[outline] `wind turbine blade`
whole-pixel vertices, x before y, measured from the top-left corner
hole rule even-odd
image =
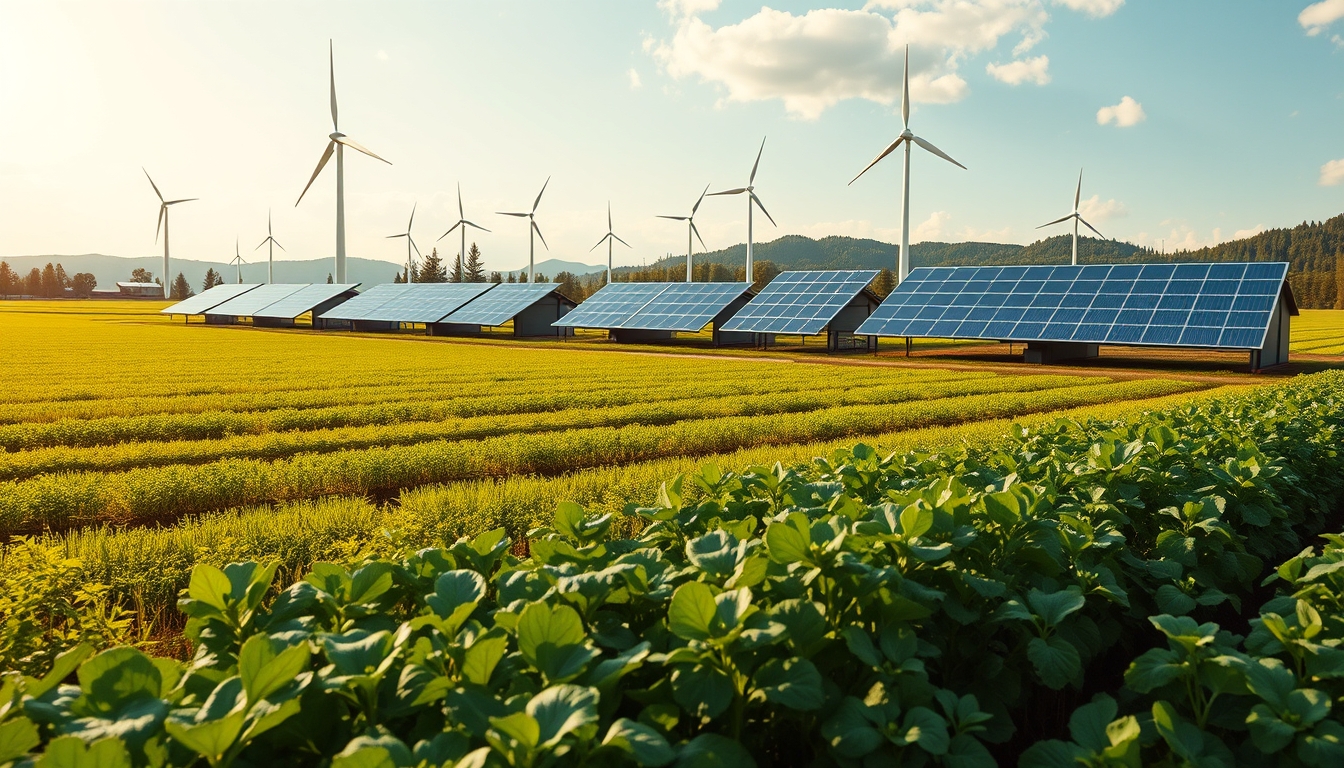
[[[542,242],[544,247],[548,250],[550,250],[538,226],[535,221],[531,221],[531,226],[535,231],[538,237]]]
[[[1080,202],[1081,188],[1082,170],[1081,168],[1075,195],[1075,201],[1073,209],[1076,214],[1078,211]]]
[[[870,169],[896,149],[904,140],[904,137],[898,137],[895,141],[884,150],[849,182],[850,185]]]
[[[161,203],[159,217],[156,226],[156,235],[155,242],[157,243],[158,234],[163,224],[167,211],[167,206]]]
[[[612,238],[619,242],[627,247],[633,247],[617,236],[613,233],[609,233]]]
[[[460,226],[465,222],[461,221],[456,223],[448,230],[435,241],[441,240],[449,234],[456,230]]]
[[[1077,214],[1070,214],[1055,220],[1039,226],[1035,228],[1038,229],[1050,226],[1067,221],[1072,218]]]
[[[692,232],[697,240],[701,241],[702,248],[705,252],[708,250],[698,230],[695,226],[693,222],[691,222],[690,227]]]
[[[936,147],[929,142],[916,136],[911,138],[915,143],[924,149],[946,160],[963,169],[967,168]]]
[[[391,239],[403,237],[407,237],[409,235],[406,233],[397,234],[386,236],[386,239]]]
[[[272,233],[271,231],[272,217],[271,211],[268,207],[268,238]]]
[[[750,199],[754,202],[767,217],[774,226],[778,226],[763,205],[763,204],[759,198],[753,191],[750,195]]]
[[[726,190],[713,193],[709,193],[709,196],[733,195],[743,193],[749,191],[745,188],[736,188],[734,189]]]
[[[1080,216],[1077,216],[1077,220],[1086,226],[1090,229],[1096,234],[1103,239],[1106,239],[1104,235],[1103,235],[1093,227]]]
[[[391,165],[390,161],[383,158],[349,138],[344,136],[335,140],[342,144],[381,161]]]
[[[905,53],[905,61],[903,79],[903,90],[902,107],[903,125],[908,127],[910,110],[909,81],[909,46],[907,43]]]
[[[407,236],[408,240],[411,246],[414,250],[417,256],[423,257],[416,244],[412,237],[408,233]]]
[[[337,118],[338,114],[336,92],[334,82],[334,45],[329,38],[330,101],[331,114],[333,121],[333,131],[338,130],[338,122]]]
[[[306,186],[296,202],[295,206],[297,206],[312,184],[323,169],[335,150],[335,141],[330,141],[319,161],[315,170]]]
[[[278,248],[279,248],[283,251],[287,250],[279,243],[272,238],[271,237],[271,242]]]
[[[504,215],[517,217],[521,217],[525,218],[530,217],[531,214],[526,213],[504,212],[495,212],[499,215]]]
[[[492,231],[483,227],[472,222],[463,220],[461,223],[474,228],[479,229],[486,232]]]
[[[534,214],[539,204],[539,203],[549,182],[549,175],[547,179],[544,183],[534,203],[532,211]]]
[[[691,216],[693,217],[704,198],[707,192],[710,185],[708,183],[705,189],[693,207]]]
[[[187,202],[200,200],[197,198],[193,198],[189,199],[179,199],[165,202],[164,205],[170,205]]]
[[[163,197],[155,184],[152,179],[144,168],[142,166],[142,171],[144,171],[147,178],[150,182],[157,196],[162,203]]]
[[[609,232],[608,234],[603,236],[591,249],[590,247],[590,253],[605,242],[612,236]]]
[[[612,219],[610,201],[608,203],[608,229],[610,233],[612,229]]]
[[[763,137],[762,143],[758,151],[758,155],[754,163],[749,179],[749,185],[754,184],[754,179],[756,175],[766,139]]]
[[[681,216],[661,215],[657,215],[656,217],[681,221],[688,220],[692,217]]]
[[[263,240],[254,250],[258,250],[263,246],[267,244],[267,242],[271,240],[272,239],[268,237],[268,238]]]
[[[408,234],[412,228],[413,220],[416,208],[418,206],[418,202],[413,204],[413,209],[411,213],[408,222],[408,226],[407,228]]]

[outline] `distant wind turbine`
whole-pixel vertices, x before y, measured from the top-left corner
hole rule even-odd
[[[163,268],[163,291],[165,300],[170,297],[169,278],[170,265],[169,256],[168,210],[169,206],[199,199],[194,198],[165,201],[157,186],[144,168],[142,167],[156,194],[160,201],[159,217],[156,226],[156,242],[157,242],[159,227],[162,226],[164,247]]]
[[[612,223],[610,201],[608,204],[608,230],[605,236],[601,239],[590,249],[590,253],[604,242],[608,243],[608,257],[607,280],[608,285],[612,282],[612,251],[613,241],[617,241],[629,248],[629,244],[614,234]]]
[[[271,245],[268,249],[268,283],[273,283],[273,253],[274,247],[280,247],[282,251],[285,250],[272,236],[270,211],[268,209],[268,233],[267,238],[260,243],[254,250],[258,250],[264,245]]]
[[[549,182],[549,176],[537,197],[530,212],[526,213],[516,212],[497,212],[497,214],[525,218],[529,219],[529,256],[528,283],[534,282],[534,250],[535,242],[532,236],[533,234],[542,241],[544,248],[549,249],[535,220],[535,213],[545,189]]]
[[[690,215],[686,216],[658,215],[658,217],[673,220],[688,222],[688,245],[686,266],[687,270],[686,282],[692,282],[693,273],[692,266],[693,236],[701,241],[703,250],[707,250],[703,240],[694,224],[694,217],[707,192],[709,186],[708,184],[692,208]]]
[[[900,251],[898,255],[898,281],[904,281],[908,275],[910,267],[909,249],[910,224],[910,164],[912,143],[963,169],[966,167],[927,141],[913,134],[909,127],[910,104],[909,91],[909,46],[906,45],[902,106],[903,130],[899,137],[884,150],[849,183],[851,184],[905,142],[905,156],[903,182],[902,238]]]
[[[1036,228],[1038,229],[1050,226],[1073,219],[1072,259],[1070,264],[1077,265],[1078,261],[1078,226],[1079,222],[1086,226],[1103,239],[1106,238],[1080,216],[1079,209],[1081,190],[1082,168],[1080,172],[1072,213]]]
[[[236,265],[237,269],[237,283],[242,284],[241,269],[241,264],[247,263],[242,258],[239,252],[239,243],[238,238],[236,238],[235,249],[235,258],[229,263]]]
[[[465,267],[466,254],[465,249],[465,235],[467,227],[472,227],[489,233],[490,230],[465,219],[459,182],[458,187],[459,211],[459,220],[435,242],[441,240],[456,229],[461,228],[461,250],[459,256],[459,263]]]
[[[413,208],[408,223],[406,231],[403,233],[386,236],[389,239],[405,237],[407,241],[406,283],[413,283],[412,270],[412,248],[418,257],[420,254],[411,234],[412,227],[416,204],[413,204]]]
[[[748,204],[748,224],[745,271],[745,282],[753,283],[753,206],[759,207],[773,225],[777,226],[754,191],[754,179],[757,172],[765,141],[764,137],[751,172],[748,185],[744,187],[710,193],[710,196],[747,194]]]
[[[334,152],[336,156],[336,230],[335,283],[346,283],[345,222],[344,207],[343,150],[346,146],[389,164],[392,164],[339,132],[337,125],[337,101],[334,83],[334,49],[329,41],[330,89],[330,105],[333,122],[333,131],[329,136],[329,142],[315,170],[296,203],[296,207],[323,169]]]

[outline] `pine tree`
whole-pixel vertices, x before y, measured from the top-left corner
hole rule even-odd
[[[56,279],[58,285],[63,289],[70,286],[70,279],[60,263],[57,263],[55,267]]]
[[[202,285],[203,291],[224,283],[223,277],[211,267],[206,272]]]
[[[461,254],[457,254],[454,259],[453,267],[447,278],[449,282],[456,283],[460,283],[464,282],[463,260]]]
[[[549,282],[548,278],[543,273],[538,272],[534,273],[534,278],[532,282],[537,283],[544,283]]]
[[[17,292],[18,277],[13,271],[7,262],[0,261],[0,296],[7,297],[11,294]]]
[[[42,291],[42,276],[41,272],[38,268],[34,267],[30,271],[24,280],[23,291],[26,295],[33,297],[40,296]]]
[[[450,278],[446,272],[441,259],[437,254],[436,247],[428,257],[424,257],[424,262],[419,268],[417,282],[436,283],[450,282]]]
[[[330,272],[327,277],[326,282],[328,284],[334,284],[333,276]]]
[[[468,251],[466,262],[464,268],[464,282],[480,283],[485,281],[485,272],[480,250],[474,241]]]
[[[496,284],[501,284],[503,280],[501,273],[497,271],[492,271],[490,275],[489,282]]]
[[[1336,286],[1335,309],[1344,310],[1344,251],[1338,251],[1335,256],[1336,266]]]
[[[404,275],[404,271],[399,270],[396,274],[394,278],[394,283],[400,284],[405,282]]]
[[[174,280],[170,288],[169,298],[173,300],[182,300],[195,295],[190,286],[183,273],[180,273]]]
[[[555,277],[556,289],[564,295],[572,299],[577,300],[582,298],[582,290],[577,276],[567,271],[560,271]]]
[[[870,287],[879,297],[884,298],[890,294],[896,287],[895,274],[889,269],[883,268],[878,275],[870,285]]]
[[[63,287],[59,281],[53,263],[48,263],[42,271],[41,275],[40,290],[40,295],[49,298],[54,298],[60,296],[63,291]]]

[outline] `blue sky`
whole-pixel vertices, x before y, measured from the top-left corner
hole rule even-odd
[[[966,172],[923,152],[915,155],[912,186],[913,239],[1031,242],[1042,234],[1033,227],[1068,213],[1078,169],[1085,166],[1083,214],[1107,236],[1167,248],[1204,245],[1255,230],[1329,217],[1344,207],[1344,0],[1249,2],[1222,0],[886,0],[868,3],[633,2],[58,3],[0,2],[0,256],[40,253],[154,254],[155,199],[139,168],[144,165],[169,197],[201,197],[172,211],[173,253],[180,257],[227,260],[236,234],[247,251],[264,237],[267,207],[274,208],[276,237],[294,258],[328,257],[333,251],[334,168],[326,170],[299,207],[293,207],[331,131],[327,105],[327,39],[334,39],[342,131],[393,162],[390,167],[352,153],[346,160],[349,254],[398,261],[405,246],[384,236],[403,230],[412,204],[419,202],[414,235],[425,251],[456,218],[455,184],[461,182],[469,218],[495,231],[477,236],[490,268],[513,269],[527,261],[524,224],[492,212],[525,209],[551,175],[537,218],[554,257],[595,262],[610,198],[618,233],[635,248],[616,252],[619,266],[684,251],[684,228],[654,215],[684,213],[707,183],[719,188],[744,184],[758,145],[768,135],[756,189],[780,227],[757,220],[757,236],[847,234],[899,241],[899,163],[888,160],[850,187],[846,183],[899,133],[900,55],[906,41],[912,48],[913,129],[970,168]],[[745,239],[743,200],[708,199],[697,221],[711,250]],[[440,250],[455,253],[455,234]]]

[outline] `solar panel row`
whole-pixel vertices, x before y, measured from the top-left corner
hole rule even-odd
[[[330,284],[320,283],[306,285],[296,292],[253,313],[252,317],[292,320],[347,291],[355,289],[358,284]]]
[[[1286,273],[1287,263],[1248,263],[926,268],[916,269],[856,332],[868,335],[1152,345],[1216,347],[1239,349],[1261,348]]]
[[[491,283],[424,283],[408,285],[406,289],[375,308],[365,312],[357,319],[371,321],[422,323],[434,323],[491,288]]]
[[[284,299],[304,288],[306,284],[264,284],[212,308],[204,313],[210,315],[241,317],[251,317],[268,306]]]
[[[357,296],[328,311],[320,317],[324,320],[363,320],[365,314],[374,310],[385,303],[409,290],[412,285],[393,283],[375,285],[362,292]]]
[[[161,310],[163,314],[178,315],[197,315],[256,288],[261,284],[225,284],[215,286],[201,293],[186,299]]]
[[[723,331],[738,332],[815,335],[821,332],[879,273],[875,270],[827,270],[823,271],[792,271],[782,273],[721,327]]]
[[[554,285],[543,283],[504,283],[497,285],[445,317],[439,322],[489,326],[499,326],[505,324],[534,303],[548,295],[554,289]]]

